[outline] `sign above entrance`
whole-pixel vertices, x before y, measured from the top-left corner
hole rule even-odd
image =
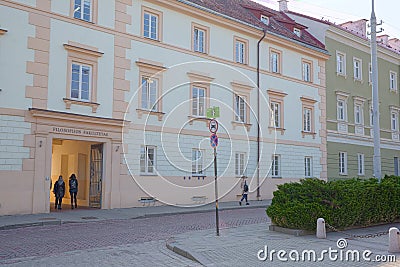
[[[91,136],[104,137],[108,137],[109,135],[109,133],[101,131],[90,130],[84,129],[69,128],[59,127],[53,127],[51,132],[65,134],[78,135]]]

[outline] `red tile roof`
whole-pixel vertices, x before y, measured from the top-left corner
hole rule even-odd
[[[184,0],[229,17],[238,20],[256,27],[263,28],[269,32],[306,44],[319,49],[325,49],[325,45],[320,42],[306,30],[306,26],[297,23],[283,12],[281,12],[274,10],[250,0]],[[261,22],[260,17],[261,14],[269,17],[270,23],[267,25]],[[293,33],[293,27],[300,29],[302,33],[300,37]]]

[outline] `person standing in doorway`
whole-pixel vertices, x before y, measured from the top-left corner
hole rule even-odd
[[[75,174],[73,174],[70,176],[69,185],[69,190],[71,198],[71,208],[74,209],[74,207],[77,208],[77,199],[78,185],[78,181]]]
[[[248,200],[248,194],[249,188],[245,180],[243,186],[242,197],[240,201],[239,200],[239,205],[242,205],[242,201],[244,200],[246,201],[246,205],[249,205]]]
[[[63,179],[61,175],[60,175],[58,180],[55,183],[53,188],[53,192],[55,195],[56,202],[55,203],[55,209],[57,209],[61,210],[62,202],[62,198],[64,197],[65,191],[65,184]]]

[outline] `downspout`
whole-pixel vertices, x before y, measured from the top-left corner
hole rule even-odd
[[[260,188],[260,165],[259,167],[260,159],[260,45],[263,39],[265,38],[266,34],[266,29],[263,29],[263,35],[257,44],[257,200],[261,201]]]

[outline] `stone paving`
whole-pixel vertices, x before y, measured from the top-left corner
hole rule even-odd
[[[204,266],[314,266],[381,266],[389,267],[400,266],[400,254],[396,253],[388,253],[388,237],[387,235],[374,238],[346,240],[348,246],[340,250],[337,245],[338,239],[348,237],[341,233],[332,232],[327,234],[327,239],[318,239],[313,235],[296,237],[292,235],[275,232],[268,230],[268,223],[262,223],[243,226],[235,228],[222,229],[218,238],[214,230],[206,230],[182,234],[175,236],[173,240],[170,240],[169,245],[189,254],[199,261]],[[377,262],[369,262],[362,259],[362,252],[369,249],[372,253],[368,258],[374,260],[376,255],[395,255],[398,262],[383,263]],[[399,227],[399,223],[395,225],[387,225],[347,231],[348,233],[360,235],[371,233],[386,231],[393,226]],[[268,257],[265,261],[259,260],[257,255],[260,250],[265,250],[266,245],[269,252],[282,250],[286,251],[286,255],[281,255],[288,261],[280,261],[276,253],[273,254],[273,258]],[[304,250],[314,250],[316,253],[316,261],[309,261],[307,253],[303,262],[301,255]],[[358,250],[360,253],[360,261],[351,261],[354,258],[350,254],[352,250]],[[325,253],[321,258],[321,252],[330,248],[339,252],[332,252],[331,257],[333,259],[337,256],[336,260],[330,260],[329,254]],[[299,261],[290,260],[297,257],[295,253],[289,255],[291,250],[297,250],[299,253]],[[261,253],[260,258],[266,257],[264,253]],[[340,255],[343,255],[342,260],[340,260]],[[348,258],[350,261],[346,260],[346,254]],[[324,260],[318,261],[319,258]]]

